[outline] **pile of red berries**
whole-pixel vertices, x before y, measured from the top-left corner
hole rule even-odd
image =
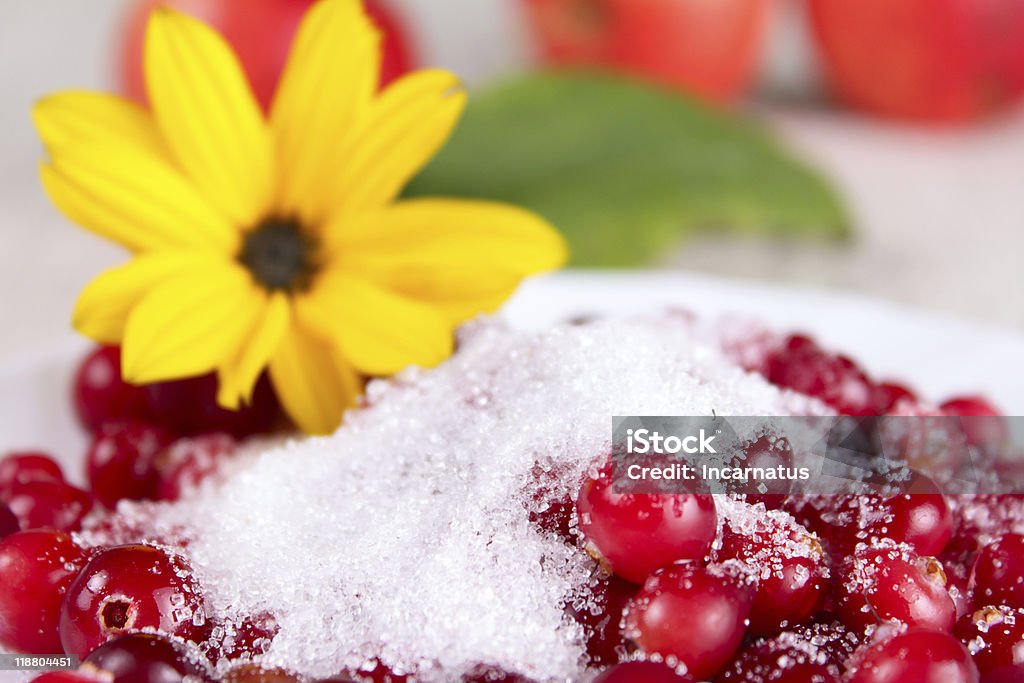
[[[681,683],[701,681],[752,683],[999,683],[1024,679],[1024,496],[949,496],[921,473],[897,496],[774,494],[754,498],[696,493],[623,493],[614,488],[611,460],[595,466],[573,500],[559,499],[528,517],[538,529],[573,545],[594,558],[594,580],[566,599],[565,612],[584,632],[589,666],[602,669],[601,683]],[[84,658],[81,670],[43,675],[44,683],[99,681],[130,682],[198,680],[299,681],[292,673],[259,669],[258,660],[278,632],[273,615],[259,613],[232,624],[212,618],[184,550],[154,544],[86,547],[73,535],[92,506],[109,508],[122,499],[174,499],[204,479],[235,451],[235,438],[271,428],[269,423],[253,421],[241,431],[179,414],[152,398],[164,389],[137,389],[120,383],[115,351],[102,350],[88,360],[75,386],[83,420],[97,433],[87,459],[89,491],[69,485],[55,462],[42,454],[16,454],[0,460],[0,644],[24,653],[67,653]],[[807,338],[791,338],[765,359],[763,372],[773,382],[817,397],[844,413],[914,411],[918,401],[908,389],[873,382],[850,361],[827,354]],[[979,399],[962,399],[935,410],[990,419],[972,439],[993,440],[1003,434],[997,412]],[[403,683],[407,679],[379,663],[372,670],[346,671],[329,680]],[[482,664],[461,680],[527,683],[525,678]],[[535,502],[554,489],[552,482],[535,472]],[[205,434],[199,441],[179,441],[182,434]],[[753,442],[748,457],[760,454],[764,444]]]

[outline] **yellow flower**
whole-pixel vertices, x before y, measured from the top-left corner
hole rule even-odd
[[[39,102],[33,116],[51,159],[41,165],[42,181],[56,207],[82,226],[131,250],[131,262],[102,274],[81,293],[74,315],[75,328],[98,342],[123,345],[123,371],[128,382],[147,383],[218,372],[220,404],[233,409],[250,400],[255,382],[266,367],[287,413],[308,433],[332,432],[361,390],[364,375],[389,375],[411,364],[431,367],[451,354],[454,326],[479,312],[496,309],[525,276],[561,266],[567,256],[563,240],[546,222],[525,210],[492,202],[445,199],[398,200],[399,191],[445,142],[465,105],[465,94],[452,74],[438,70],[416,71],[378,93],[379,36],[357,0],[321,0],[304,18],[269,116],[265,119],[228,44],[208,26],[167,8],[155,11],[146,34],[145,69],[151,112],[122,99],[98,93],[63,92]]]

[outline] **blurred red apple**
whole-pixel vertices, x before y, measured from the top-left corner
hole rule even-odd
[[[127,17],[120,48],[120,82],[126,95],[142,103],[147,102],[142,69],[142,51],[146,25],[150,13],[156,6],[171,6],[196,17],[213,26],[225,36],[239,56],[257,97],[264,109],[268,109],[281,74],[286,63],[293,38],[303,15],[316,0],[141,0],[132,6]],[[366,0],[366,9],[384,34],[381,85],[385,85],[413,68],[414,60],[406,32],[395,16],[381,0]]]
[[[553,66],[600,66],[641,76],[719,102],[732,102],[744,94],[752,78],[760,51],[761,40],[771,0],[524,0],[529,22],[538,39],[543,59]]]
[[[1024,0],[810,0],[811,16],[829,80],[839,96],[856,107],[884,116],[939,122],[969,121],[1005,109],[1024,95]]]

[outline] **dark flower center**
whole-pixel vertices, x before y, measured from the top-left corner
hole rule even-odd
[[[317,269],[315,261],[316,243],[303,229],[299,222],[291,219],[269,218],[245,235],[239,259],[242,264],[247,267],[258,282],[269,290],[299,291],[308,287]]]

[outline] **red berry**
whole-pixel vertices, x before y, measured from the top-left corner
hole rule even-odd
[[[32,683],[109,683],[103,678],[88,671],[54,671],[42,675],[33,679]]]
[[[221,683],[301,683],[302,679],[281,669],[268,669],[254,664],[242,664],[229,670],[221,680]]]
[[[828,570],[820,543],[788,515],[781,512],[772,512],[762,517],[758,508],[741,508],[746,510],[741,523],[728,516],[723,525],[722,546],[716,555],[718,561],[736,560],[744,565],[757,582],[757,590],[753,601],[748,629],[754,635],[769,635],[808,620],[812,617],[826,590]]]
[[[704,558],[718,530],[713,496],[705,494],[640,494],[616,493],[613,489],[613,464],[601,468],[598,478],[585,481],[577,500],[579,527],[587,541],[588,550],[607,563],[616,574],[635,583],[641,583],[654,571],[678,560]]]
[[[726,565],[702,567],[694,563],[680,562],[652,574],[627,608],[624,619],[626,635],[647,655],[673,656],[686,666],[686,672],[698,680],[709,678],[719,672],[734,655],[742,641],[754,594],[743,576]]]
[[[790,442],[785,438],[772,435],[762,435],[742,448],[726,465],[730,467],[759,467],[769,469],[793,467],[793,452]],[[792,481],[787,479],[779,479],[760,483],[761,488],[755,490],[754,486],[744,485],[742,490],[746,495],[746,501],[752,505],[762,501],[768,509],[778,509],[792,486]]]
[[[216,375],[210,374],[201,377],[153,384],[145,387],[148,409],[156,424],[178,435],[189,436],[222,432],[241,438],[272,431],[277,428],[281,417],[280,407],[268,377],[263,375],[256,385],[251,404],[236,411],[225,410],[217,402],[218,381]]]
[[[849,664],[847,683],[979,683],[979,674],[968,652],[956,638],[948,633],[920,628],[913,628],[895,635],[883,636],[857,653]]]
[[[615,576],[594,578],[590,584],[580,589],[580,593],[566,607],[566,612],[583,628],[590,665],[599,666],[619,663],[627,653],[627,648],[622,631],[622,617],[625,609],[630,600],[637,592],[637,586]]]
[[[905,543],[913,547],[921,555],[937,556],[944,550],[952,535],[953,520],[951,511],[945,498],[931,478],[917,474],[906,488],[906,492],[882,500],[874,520],[867,525],[867,531],[872,536],[889,538],[899,543]]]
[[[178,557],[153,547],[141,545],[128,545],[108,549],[92,558],[68,590],[60,618],[61,641],[67,653],[83,656],[112,638],[146,628],[158,629],[162,633],[200,642],[209,632],[201,593],[186,563]]]
[[[741,653],[723,673],[715,679],[716,683],[835,683],[839,682],[840,664],[834,661],[816,644],[791,633],[785,633],[771,640],[761,641],[744,649]]]
[[[874,400],[876,389],[860,368],[848,358],[827,353],[808,337],[795,335],[788,338],[781,347],[770,354],[766,362],[766,375],[769,382],[819,399],[845,415],[870,415],[875,413]]]
[[[965,615],[958,621],[954,633],[966,646],[980,672],[982,683],[1010,683],[1024,679],[1024,609],[1015,609],[1004,606],[996,607],[989,606]]]
[[[529,23],[538,39],[544,61],[549,65],[612,69],[640,77],[719,102],[734,102],[745,92],[756,70],[758,50],[771,3],[760,0],[718,0],[711,4],[698,0],[660,0],[640,2],[633,0],[523,0]]]
[[[172,442],[170,436],[161,429],[141,423],[119,423],[105,425],[92,443],[87,454],[87,473],[94,496],[106,507],[113,509],[120,499],[145,500],[156,498],[158,475],[155,464],[157,456]]]
[[[145,633],[135,633],[121,636],[94,649],[83,661],[82,669],[96,674],[114,683],[178,683],[187,680],[204,680],[205,669],[199,657],[187,649],[185,644],[157,635]]]
[[[1009,427],[1003,413],[982,397],[958,397],[947,401],[939,407],[947,415],[960,416],[960,424],[969,443],[976,446],[983,446],[990,445],[995,446],[1004,444],[1009,438]]]
[[[902,385],[894,383],[883,383],[876,386],[873,401],[877,415],[886,415],[893,411],[899,409],[903,405],[914,404],[918,400],[915,394],[909,389]]]
[[[62,598],[85,561],[85,554],[66,533],[49,530],[37,530],[15,533],[0,541],[0,643],[21,652],[35,654],[55,654],[63,652],[58,630],[59,616]]]
[[[20,522],[16,516],[5,503],[0,502],[0,540],[20,530]]]
[[[10,488],[17,483],[24,483],[38,481],[47,481],[64,482],[64,477],[60,465],[47,454],[35,452],[10,453],[0,460],[0,498],[6,498],[9,494]]]
[[[530,683],[531,679],[517,673],[511,672],[496,666],[490,665],[478,665],[473,667],[460,678],[461,683]]]
[[[238,450],[238,442],[232,437],[226,434],[212,434],[178,441],[166,450],[156,463],[159,474],[159,482],[157,488],[157,496],[159,500],[176,501],[184,495],[198,488],[204,481],[218,472],[223,463],[236,455]]]
[[[951,0],[858,0],[813,0],[809,6],[829,82],[843,99],[857,107],[879,115],[916,120],[944,122],[970,121],[1005,109],[1024,95],[1024,59],[1019,48],[1024,32],[1024,9],[1017,0],[961,3]]]
[[[873,547],[863,547],[844,562],[839,578],[838,595],[838,609],[843,623],[852,630],[862,633],[870,626],[891,621],[897,621],[912,627],[918,626],[943,631],[951,631],[956,617],[955,605],[946,589],[946,578],[941,564],[934,558],[920,556],[907,546],[887,541]]]
[[[692,683],[693,679],[688,676],[678,674],[675,670],[663,663],[652,661],[631,661],[622,663],[607,669],[594,679],[594,683]]]
[[[976,559],[972,568],[970,585],[975,606],[989,604],[1004,605],[1015,608],[1024,608],[1024,535],[1016,534],[1006,534],[981,550]]]
[[[80,529],[82,521],[94,505],[89,493],[63,482],[49,481],[32,481],[13,484],[8,491],[7,504],[18,518],[23,529],[34,529],[49,528],[65,531],[75,531]]]
[[[213,652],[209,655],[211,660],[218,660],[222,657],[231,660],[241,659],[248,660],[265,653],[279,630],[276,620],[270,614],[261,614],[256,616],[246,617],[239,623],[227,623],[214,628],[209,643],[213,648]]]
[[[80,422],[88,431],[95,433],[105,424],[146,418],[145,397],[142,388],[128,384],[122,378],[120,349],[116,347],[100,347],[88,355],[82,362],[75,376],[73,390],[73,402],[76,414]]]

